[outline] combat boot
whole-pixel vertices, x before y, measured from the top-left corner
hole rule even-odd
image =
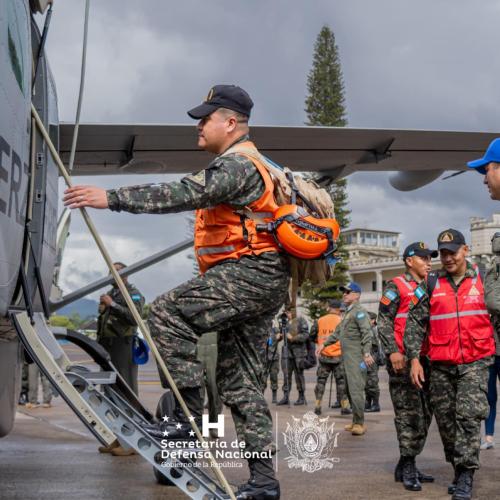
[[[370,407],[371,409],[372,403],[372,399],[368,397],[367,397],[365,401],[365,406],[364,408],[366,412]]]
[[[400,458],[394,472],[394,478],[395,482],[402,482],[402,468],[404,457],[400,457]],[[434,482],[434,478],[432,475],[426,474],[422,472],[416,467],[417,476],[418,480],[422,483],[427,482]]]
[[[348,424],[344,426],[344,430],[348,432],[352,432],[354,424],[352,423],[350,424]]]
[[[364,410],[367,412],[379,412],[381,411],[379,403],[379,399],[378,397],[371,399],[371,406],[367,409]]]
[[[319,416],[322,414],[321,406],[316,406],[314,410],[314,413]]]
[[[257,459],[253,458],[248,460],[250,471],[250,478],[248,482],[240,486],[235,494],[236,500],[278,500],[280,497],[280,487],[278,481],[275,476],[271,458],[261,459]]]
[[[304,392],[299,392],[299,396],[297,400],[294,404],[295,405],[306,405],[307,403],[304,396]]]
[[[422,487],[420,481],[418,480],[414,457],[402,457],[402,481],[405,489],[412,491],[421,491]]]
[[[357,436],[361,436],[365,434],[366,432],[366,426],[361,424],[354,424],[352,427],[352,432],[351,430],[352,435]]]
[[[277,403],[277,392],[278,391],[274,390],[272,392],[272,403],[275,404]]]
[[[472,491],[473,481],[474,469],[467,469],[460,467],[458,471],[459,473],[457,481],[455,490],[452,497],[452,500],[470,500],[472,497]]]
[[[289,397],[287,392],[285,392],[283,398],[277,403],[278,407],[280,405],[288,405],[289,403]]]
[[[342,400],[341,403],[341,415],[348,415],[352,414],[352,410],[349,407],[349,401],[347,400]]]

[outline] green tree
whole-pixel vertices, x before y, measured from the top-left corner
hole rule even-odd
[[[71,321],[71,319],[66,316],[54,315],[53,314],[50,318],[49,322],[51,326],[64,327],[70,329],[75,330],[76,328],[75,324]]]
[[[335,42],[334,32],[325,24],[318,35],[314,48],[313,64],[307,79],[308,95],[305,102],[305,110],[307,117],[306,125],[315,126],[329,126],[342,127],[347,125],[344,92],[344,85],[338,49]],[[307,284],[302,287],[302,294],[306,302],[311,317],[316,318],[325,312],[323,304],[325,298],[341,298],[341,293],[337,288],[348,283],[347,266],[348,254],[341,234],[338,243],[337,258],[341,259],[335,266],[332,277],[324,287],[318,288]],[[327,189],[334,203],[336,218],[342,230],[347,228],[350,221],[349,217],[348,200],[346,189],[347,183],[346,179],[341,179],[329,184]]]

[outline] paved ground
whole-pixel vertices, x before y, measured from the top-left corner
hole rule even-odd
[[[139,456],[120,458],[97,453],[97,443],[60,398],[54,398],[52,408],[27,410],[20,407],[14,431],[0,442],[0,499],[121,499],[178,499],[186,497],[177,489],[156,484],[151,467]],[[393,471],[398,452],[385,372],[381,370],[382,413],[367,415],[368,433],[362,437],[353,437],[342,428],[350,419],[340,416],[338,410],[326,410],[323,416],[329,416],[329,424],[335,423],[335,428],[339,433],[338,446],[332,455],[339,460],[332,469],[309,473],[290,468],[285,459],[289,454],[282,435],[293,417],[301,419],[306,412],[313,409],[314,370],[307,373],[307,395],[310,402],[307,407],[278,407],[271,405],[278,433],[278,474],[282,487],[282,498],[335,499],[339,498],[360,499],[450,499],[445,490],[451,477],[451,468],[444,461],[440,440],[434,423],[424,452],[418,460],[419,468],[436,476],[435,484],[426,484],[420,493],[407,492],[393,480]],[[496,449],[482,452],[482,467],[475,479],[475,499],[500,499],[498,470],[500,454]],[[161,390],[157,380],[154,366],[150,364],[140,371],[140,395],[145,404],[153,410]],[[245,467],[223,469],[230,483],[237,484],[247,479],[247,471]],[[236,437],[227,412],[226,438],[228,442]],[[80,356],[73,348],[69,348],[72,359]]]

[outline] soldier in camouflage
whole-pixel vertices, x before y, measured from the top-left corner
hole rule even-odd
[[[264,380],[264,391],[267,386],[267,381],[269,378],[272,394],[272,403],[277,403],[278,378],[280,363],[280,356],[278,351],[279,335],[278,330],[273,324],[266,346],[266,358],[267,362]]]
[[[432,482],[434,477],[422,473],[416,468],[415,459],[423,450],[432,416],[427,383],[421,391],[411,383],[410,374],[402,343],[408,307],[414,290],[426,277],[431,268],[431,258],[438,255],[437,251],[429,250],[423,242],[415,242],[406,247],[403,253],[403,258],[405,265],[405,273],[388,282],[384,289],[379,306],[378,323],[378,334],[387,357],[386,364],[389,377],[389,391],[395,414],[395,424],[400,453],[400,458],[395,470],[395,480],[403,482],[405,488],[412,491],[421,491],[421,482]],[[429,364],[425,355],[420,355],[421,363],[425,367],[427,380],[429,372]]]
[[[99,312],[97,323],[97,340],[110,354],[112,363],[131,389],[138,395],[138,366],[133,362],[132,343],[133,337],[136,332],[136,323],[118,287],[114,284],[112,289],[100,297]],[[141,314],[145,301],[144,297],[136,287],[128,282],[128,278],[122,277],[130,296]],[[118,272],[126,266],[122,262],[115,262],[114,267]]]
[[[367,377],[365,389],[365,412],[380,412],[380,402],[379,404],[380,394],[379,377],[378,373],[379,369],[379,362],[380,358],[378,336],[377,331],[376,314],[372,312],[369,312],[370,323],[372,327],[373,335],[372,354],[376,362],[371,366],[367,368]]]
[[[220,397],[231,410],[239,441],[245,442],[247,451],[256,452],[272,450],[272,418],[262,392],[266,341],[274,317],[284,302],[288,290],[289,274],[288,258],[274,250],[261,253],[248,251],[241,257],[227,258],[208,268],[205,273],[158,297],[151,306],[149,327],[161,354],[193,415],[199,420],[202,410],[199,394],[201,385],[202,369],[196,358],[196,346],[199,336],[215,330],[219,332],[217,378]],[[222,154],[235,144],[248,141],[248,120],[253,103],[244,89],[231,85],[217,85],[211,89],[204,103],[189,112],[190,117],[198,119],[198,146],[217,155],[206,169],[175,182],[129,187],[106,191],[95,187],[77,186],[66,191],[64,201],[72,208],[87,206],[136,213],[171,213],[197,209],[215,208],[240,210],[262,199],[269,189],[257,165],[246,156],[236,153]],[[253,458],[248,461],[252,480],[240,487],[236,495],[238,499],[280,498],[279,486],[270,458]],[[186,425],[180,430],[165,423],[169,437],[187,438]],[[243,216],[239,231],[244,237],[246,228]]]
[[[341,287],[344,302],[347,306],[346,312],[341,322],[324,343],[324,348],[340,340],[345,371],[347,391],[353,414],[352,424],[346,425],[345,430],[357,436],[363,435],[366,431],[364,420],[366,369],[375,362],[371,354],[373,334],[369,319],[368,313],[359,303],[361,288],[357,283],[351,282],[345,287]]]
[[[443,267],[438,273],[430,272],[428,278],[416,288],[410,307],[404,335],[404,348],[411,365],[410,377],[417,388],[422,389],[427,377],[419,360],[421,350],[426,337],[429,344],[428,355],[431,361],[430,398],[442,440],[446,459],[454,467],[455,477],[448,489],[454,500],[469,500],[472,495],[473,472],[479,468],[480,422],[487,417],[489,411],[487,397],[488,369],[495,351],[493,332],[484,302],[481,279],[478,270],[466,260],[468,250],[463,233],[449,228],[438,235],[438,247]]]
[[[286,342],[282,343],[281,364],[284,379],[283,388],[283,398],[276,404],[281,405],[285,405],[289,404],[289,399],[292,383],[292,375],[295,374],[295,380],[298,393],[298,398],[293,405],[306,405],[305,390],[304,365],[307,353],[306,343],[309,335],[309,328],[306,320],[300,316],[295,317],[295,309],[286,311],[287,319],[285,323],[285,332],[278,333],[278,340],[282,340],[283,334],[286,334]]]

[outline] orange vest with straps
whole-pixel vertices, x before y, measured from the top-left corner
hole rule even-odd
[[[338,315],[334,314],[328,314],[318,319],[318,335],[317,340],[318,348],[322,348],[323,345],[326,340],[333,332],[341,321],[341,319]],[[321,351],[322,356],[332,357],[336,357],[341,356],[341,348],[340,341],[333,344],[328,346]]]
[[[403,337],[404,337],[405,328],[409,310],[410,302],[415,290],[418,285],[415,281],[408,282],[403,274],[394,278],[392,282],[397,286],[400,298],[399,307],[394,322],[394,337],[400,353],[404,353]]]
[[[456,292],[446,277],[439,277],[430,299],[429,358],[433,361],[438,361],[453,364],[465,364],[495,354],[495,345],[492,327],[489,314],[484,301],[484,291],[482,281],[476,270],[476,277],[465,277]]]
[[[261,197],[240,211],[227,204],[221,204],[211,208],[200,209],[196,210],[195,233],[195,251],[201,274],[205,273],[209,268],[221,261],[229,259],[237,260],[246,255],[258,255],[265,252],[279,252],[279,246],[272,235],[264,232],[257,232],[256,227],[257,223],[267,223],[272,221],[275,211],[279,208],[274,197],[274,184],[266,168],[257,158],[248,155],[243,151],[256,148],[251,141],[247,141],[231,146],[230,152],[240,154],[247,157],[255,166],[264,180],[265,188]]]

